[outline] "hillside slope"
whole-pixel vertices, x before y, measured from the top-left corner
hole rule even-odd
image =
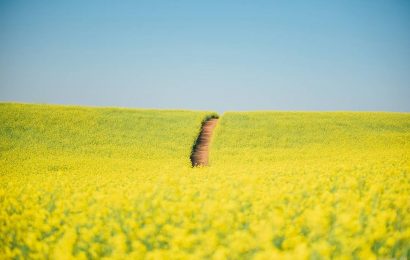
[[[388,160],[400,161],[409,156],[410,144],[410,115],[405,113],[340,112],[243,112],[228,112],[223,115],[214,137],[214,141],[212,149],[212,161],[216,164],[225,164],[229,162],[252,164],[279,164],[288,163],[295,167],[298,160],[304,161],[303,165],[329,163],[334,166],[357,164],[381,162]]]
[[[240,223],[228,221],[230,228],[235,227],[238,232],[246,237],[247,241],[242,249],[248,253],[257,247],[260,258],[305,258],[349,256],[354,258],[371,259],[378,257],[397,258],[407,256],[410,251],[410,220],[407,216],[410,210],[410,113],[298,112],[229,112],[222,115],[214,133],[210,157],[214,179],[214,189],[218,190],[216,197],[224,197],[226,202],[233,210],[221,210],[227,219],[240,219],[252,235],[245,236]]]
[[[210,146],[210,167],[191,168],[189,157],[203,119],[210,116],[212,112],[168,111],[12,104],[0,104],[0,254],[6,258],[19,257],[63,259],[72,256],[82,259],[106,257],[140,259],[190,259],[194,258],[235,259],[260,259],[357,258],[366,259],[407,257],[410,251],[410,206],[408,202],[410,197],[410,113],[325,113],[279,112],[226,113],[219,119]]]
[[[192,146],[199,132],[202,120],[212,112],[202,112],[158,110],[104,108],[94,108],[86,107],[16,104],[0,104],[0,137],[2,141],[0,148],[4,157],[17,160],[21,166],[27,160],[41,160],[46,157],[50,167],[56,170],[71,167],[66,159],[76,159],[105,160],[100,164],[106,164],[111,160],[123,160],[128,165],[138,162],[156,161],[154,164],[190,165],[189,158]]]

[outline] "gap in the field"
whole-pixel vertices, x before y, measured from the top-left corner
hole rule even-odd
[[[207,166],[209,163],[209,146],[210,144],[213,131],[218,121],[218,118],[210,118],[205,121],[202,125],[200,133],[193,147],[190,159],[193,167],[200,166]]]

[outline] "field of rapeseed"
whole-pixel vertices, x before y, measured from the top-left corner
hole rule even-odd
[[[167,259],[201,258],[224,259],[265,259],[278,258],[285,259],[358,258],[365,259],[410,257],[410,113],[318,113],[282,112],[225,113],[219,121],[212,141],[210,167],[191,168],[189,158],[191,149],[204,118],[212,116],[212,112],[144,110],[12,104],[0,104],[0,258],[69,259],[91,259],[105,257],[120,259],[128,258]]]

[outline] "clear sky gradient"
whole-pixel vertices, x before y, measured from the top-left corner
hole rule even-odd
[[[216,1],[22,1],[0,0],[0,101],[8,101],[129,107],[202,109],[219,111],[234,110],[305,110],[410,111],[410,1]]]

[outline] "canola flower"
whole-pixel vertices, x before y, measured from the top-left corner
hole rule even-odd
[[[128,259],[325,259],[329,258],[346,259],[408,258],[410,253],[410,175],[410,115],[405,113],[320,113],[286,112],[225,113],[218,122],[211,146],[211,167],[190,168],[189,155],[202,121],[214,113],[208,112],[118,109],[15,104],[0,104],[0,257],[6,259],[94,259],[99,258]]]

